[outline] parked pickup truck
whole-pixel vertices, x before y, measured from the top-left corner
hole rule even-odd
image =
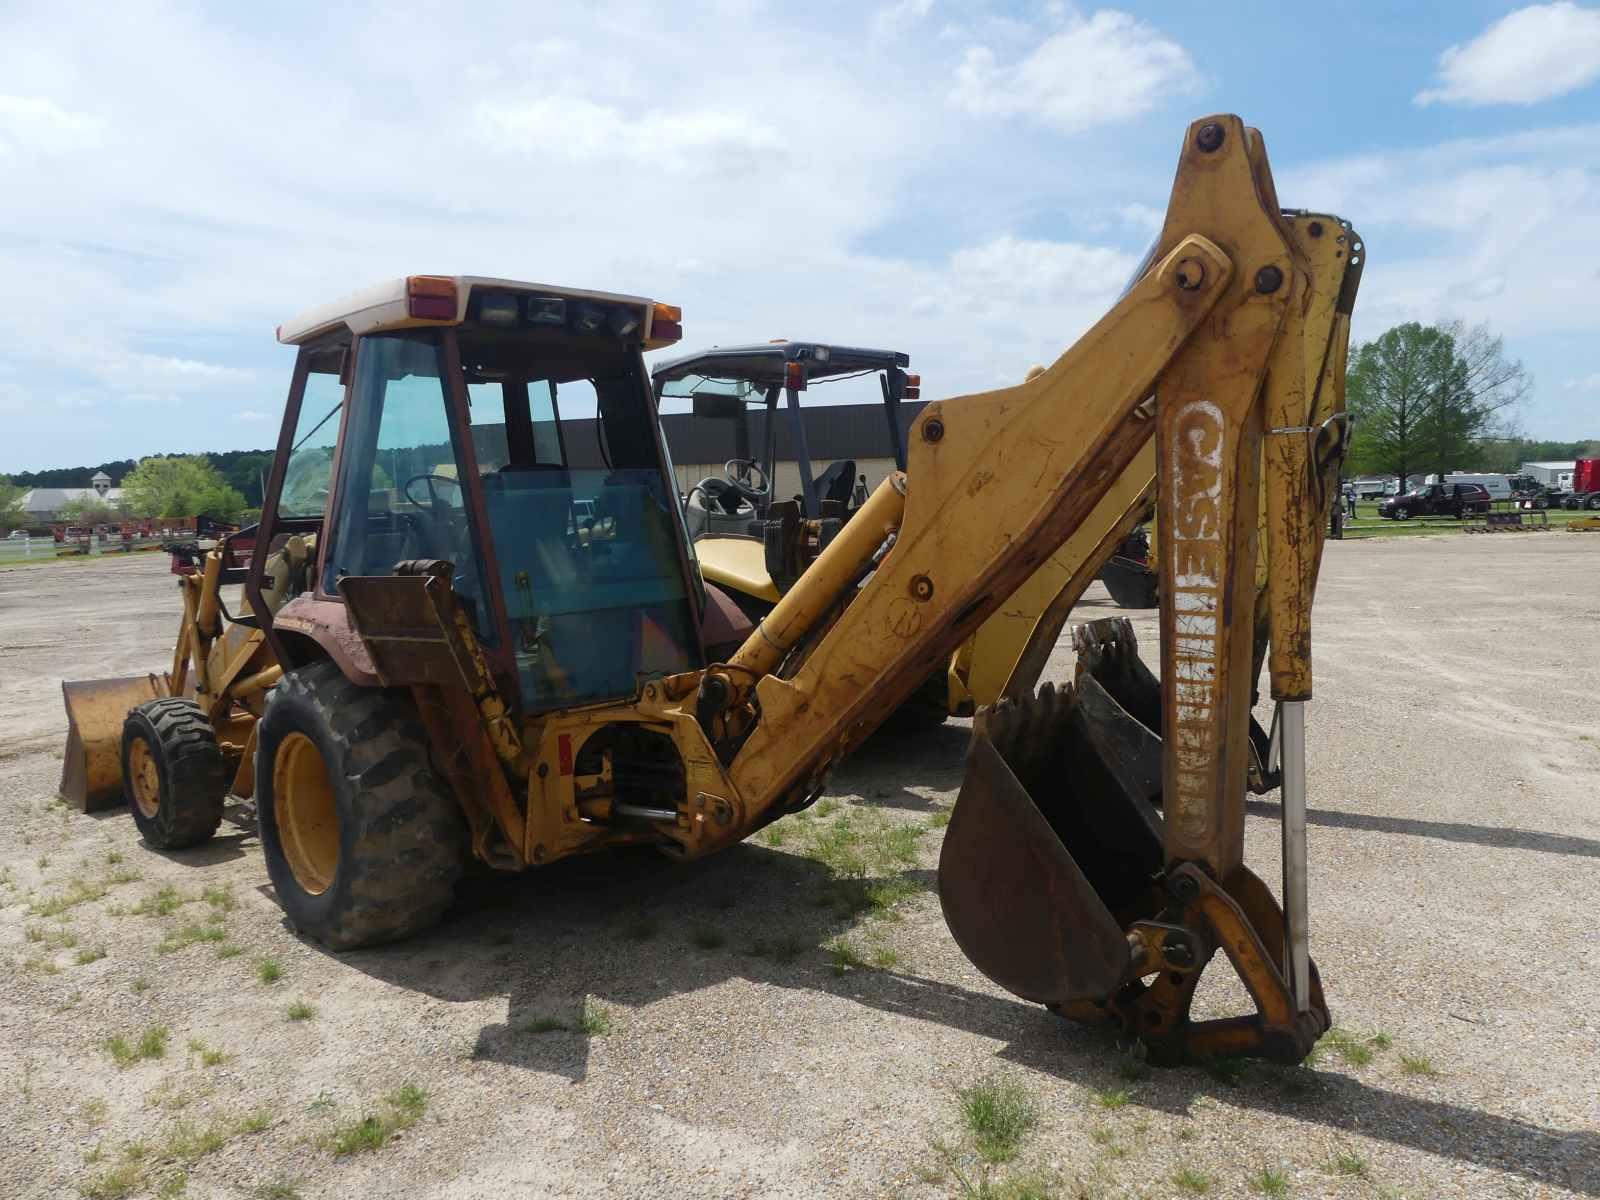
[[[1378,506],[1378,513],[1382,518],[1404,520],[1414,516],[1450,516],[1458,518],[1468,514],[1486,513],[1490,509],[1491,499],[1487,489],[1479,484],[1435,484],[1421,486],[1384,500]]]

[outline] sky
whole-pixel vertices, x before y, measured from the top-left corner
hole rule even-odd
[[[1016,382],[1032,362],[1050,362],[1110,306],[1159,225],[1184,129],[1197,116],[1232,110],[1263,131],[1284,204],[1339,213],[1354,222],[1370,253],[1354,324],[1358,341],[1404,320],[1487,322],[1535,380],[1516,421],[1527,437],[1600,437],[1600,197],[1600,5],[1585,4],[1279,2],[1074,4],[935,0],[783,4],[745,0],[427,5],[342,3],[69,5],[0,0],[0,473],[153,454],[266,447],[274,443],[293,358],[273,329],[299,311],[383,279],[413,273],[480,274],[646,295],[684,307],[684,350],[781,336],[906,350],[929,399]],[[842,385],[814,399],[856,399]]]

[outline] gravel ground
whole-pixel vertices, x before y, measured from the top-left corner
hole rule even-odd
[[[927,889],[966,748],[964,722],[916,739],[872,744],[837,773],[827,810],[692,868],[627,855],[475,887],[441,930],[398,947],[333,956],[285,930],[249,828],[228,824],[208,846],[172,855],[145,850],[125,812],[83,817],[53,802],[64,729],[57,682],[158,669],[170,651],[178,598],[160,560],[0,570],[0,1062],[0,1195],[253,1197],[1124,1196],[1600,1196],[1600,934],[1574,916],[1600,889],[1600,746],[1592,679],[1600,654],[1600,536],[1556,535],[1331,544],[1318,603],[1318,690],[1309,721],[1313,946],[1344,1041],[1307,1068],[1145,1072],[1105,1033],[1069,1025],[992,987],[956,951]],[[843,912],[822,836],[845,820],[854,831],[901,832],[907,861],[872,867],[912,894],[880,912]],[[1012,1162],[986,1166],[962,1120],[958,1091],[986,1080],[1018,1087],[1034,1115]],[[1264,879],[1278,877],[1276,805],[1252,802],[1248,854]],[[1238,1001],[1238,991],[1215,966],[1200,1000],[1216,1012]],[[1096,585],[1077,619],[1117,613]],[[138,1058],[142,1034],[169,1030],[162,1054]],[[1132,614],[1148,654],[1155,646],[1153,614]],[[107,1041],[120,1035],[134,1061],[118,1066]],[[1050,674],[1070,677],[1070,650],[1061,649]]]

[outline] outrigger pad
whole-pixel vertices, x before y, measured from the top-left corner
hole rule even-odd
[[[976,722],[963,785],[945,838],[939,869],[941,904],[952,935],[971,961],[991,979],[1024,999],[1052,1005],[1108,997],[1129,979],[1132,964],[1125,927],[1158,911],[1162,898],[1152,883],[1162,868],[1161,822],[1144,795],[1136,773],[1102,759],[1102,749],[1139,741],[1129,730],[1106,730],[1100,724],[1121,712],[1095,684],[1095,698],[1087,702],[1073,688],[1044,685],[1037,696],[984,711]]]

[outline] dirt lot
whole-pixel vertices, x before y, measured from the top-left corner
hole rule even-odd
[[[0,1037],[0,1195],[256,1197],[753,1196],[1600,1196],[1600,935],[1584,913],[1600,892],[1600,716],[1593,685],[1600,654],[1600,534],[1331,544],[1318,603],[1318,690],[1310,721],[1313,946],[1342,1035],[1309,1068],[1147,1072],[1106,1034],[1069,1025],[990,986],[954,948],[928,887],[965,747],[961,722],[923,739],[874,745],[837,774],[829,803],[693,870],[632,856],[476,888],[441,930],[396,948],[334,956],[288,932],[266,884],[255,836],[231,823],[205,848],[165,856],[143,848],[125,811],[89,818],[53,803],[64,728],[58,680],[159,669],[170,650],[177,596],[160,560],[0,571]],[[1011,1162],[987,1166],[962,1115],[960,1091],[988,1081],[1032,1109]],[[1248,852],[1264,879],[1278,877],[1276,805],[1252,802]],[[1097,585],[1079,616],[1114,613]],[[1134,615],[1147,653],[1155,648],[1151,615]],[[838,879],[862,871],[877,882],[863,893]],[[1235,999],[1220,985],[1202,995],[1215,1008]],[[1059,652],[1051,674],[1070,675],[1070,652]]]

